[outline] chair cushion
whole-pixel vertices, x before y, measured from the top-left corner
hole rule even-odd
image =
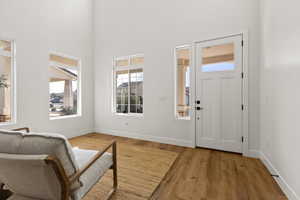
[[[18,149],[23,138],[23,133],[21,132],[8,131],[4,130],[0,130],[0,153],[8,153],[15,154],[17,149]]]
[[[26,154],[37,155],[44,154],[53,156],[59,159],[64,168],[67,175],[69,176],[75,173],[79,168],[75,159],[72,149],[72,147],[65,136],[57,134],[49,133],[39,134],[41,133],[31,133],[23,135],[23,139],[19,147],[19,154]]]
[[[14,154],[0,153],[0,176],[2,180],[6,183],[13,193],[23,196],[30,197],[34,197],[40,199],[61,199],[61,191],[60,182],[56,175],[55,169],[44,160],[49,156],[45,155],[28,155]]]
[[[113,165],[112,154],[110,153],[104,153],[85,173],[81,176],[80,181],[81,181],[83,185],[81,188],[74,192],[74,197],[75,195],[76,199],[80,199],[84,197],[92,187],[96,184],[109,168]],[[80,169],[84,167],[98,152],[99,151],[89,150],[85,150],[77,148],[73,148],[73,153],[74,151],[75,158],[79,165]]]
[[[0,153],[7,153],[14,154],[16,150],[19,146],[21,141],[22,141],[23,133],[20,131],[14,131],[0,130]],[[4,184],[4,182],[0,180],[0,185]]]
[[[0,153],[22,154],[33,155],[42,155],[40,154],[48,155],[56,157],[60,161],[63,166],[68,177],[77,172],[79,168],[76,161],[73,153],[72,148],[66,137],[62,135],[50,133],[26,133],[0,130]],[[78,189],[82,184],[78,181],[71,186],[72,191]]]

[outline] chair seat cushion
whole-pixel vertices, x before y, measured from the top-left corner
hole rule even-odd
[[[80,180],[83,185],[81,188],[76,191],[74,196],[78,198],[75,199],[80,199],[85,196],[90,189],[96,184],[109,168],[113,165],[112,154],[110,153],[104,153],[81,177]],[[75,157],[80,169],[81,169],[86,166],[88,162],[92,160],[94,156],[98,153],[98,151],[90,150],[85,150],[74,147],[73,150]]]

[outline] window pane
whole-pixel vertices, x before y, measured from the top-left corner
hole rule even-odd
[[[129,80],[128,70],[124,70],[122,71],[117,71],[116,74],[116,104],[117,102],[116,108],[116,112],[119,113],[128,113],[128,92],[129,86],[128,88]]]
[[[11,98],[12,98],[12,79],[11,81],[12,75],[12,68],[11,61],[12,57],[8,54],[8,56],[0,55],[0,123],[3,122],[9,122],[12,120],[12,116],[13,102]],[[1,46],[6,51],[10,50],[10,43],[9,45]]]
[[[129,66],[129,61],[126,57],[126,59],[116,59],[115,61],[115,65],[116,67]]]
[[[117,104],[117,110],[116,108],[117,112],[118,113],[128,113],[128,104],[124,105],[126,104]]]
[[[49,85],[49,91],[50,95],[49,104],[49,114],[50,118],[62,116],[73,115],[78,114],[78,87],[79,61],[72,59],[56,55],[50,54],[50,65],[49,70],[50,74]]]
[[[176,112],[178,117],[182,118],[189,117],[190,115],[190,63],[191,51],[191,47],[187,47],[183,48],[180,48],[176,49],[176,56],[177,64],[176,68],[177,72],[177,101],[176,99],[177,105]]]
[[[143,104],[143,69],[137,69],[135,70],[130,70],[130,111],[132,113],[141,113],[144,111],[142,110]]]
[[[115,100],[115,109],[117,113],[143,113],[143,71],[142,66],[144,63],[144,59],[143,55],[136,55],[132,56],[127,56],[115,58],[114,64],[115,76]],[[125,68],[118,68],[123,66],[129,68],[129,70],[125,70]]]
[[[131,104],[130,107],[130,112],[133,113],[137,113],[137,105],[135,104]]]
[[[135,56],[131,57],[130,61],[131,59],[131,63],[129,64],[134,65],[143,65],[144,63],[144,57],[142,56]]]
[[[50,61],[59,63],[65,65],[69,66],[78,67],[79,65],[79,64],[78,60],[73,59],[57,55],[53,54],[50,54]]]
[[[9,41],[0,40],[0,48],[1,50],[11,52],[11,42]]]
[[[202,55],[203,53],[202,61],[203,63],[202,68],[202,72],[207,72],[226,71],[235,70],[234,59],[234,46],[233,42],[228,44],[218,45],[210,47],[207,47],[203,48],[203,50]]]
[[[143,113],[143,105],[141,104],[139,105],[137,105],[137,113]]]

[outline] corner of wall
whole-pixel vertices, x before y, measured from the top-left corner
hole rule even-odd
[[[267,168],[272,175],[276,175],[279,177],[274,177],[275,180],[278,184],[282,190],[288,198],[290,200],[300,200],[300,198],[292,188],[287,182],[280,174],[279,172],[274,166],[270,160],[263,152],[259,152],[259,157],[260,159]]]

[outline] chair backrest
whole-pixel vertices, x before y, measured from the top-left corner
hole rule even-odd
[[[78,171],[78,165],[76,161],[70,144],[67,139],[63,136],[58,134],[43,133],[26,133],[11,131],[0,130],[0,153],[5,154],[14,154],[23,156],[30,155],[30,156],[37,155],[39,156],[44,155],[51,156],[57,158],[61,163],[66,175],[69,177]],[[0,180],[9,185],[9,184],[4,181],[8,181],[8,179],[3,179],[4,175],[3,174],[6,169],[2,169],[2,165],[0,165]],[[23,182],[26,187],[32,187],[32,179],[24,178]],[[78,181],[71,186],[71,190],[75,190],[81,186],[81,183]],[[9,186],[13,191],[17,192],[13,186]],[[15,168],[15,170],[22,170],[22,167],[18,168]],[[8,173],[4,176],[6,177],[13,174]],[[36,175],[33,171],[31,175]],[[26,195],[32,197],[37,197],[30,195]],[[27,173],[23,169],[23,173]],[[24,162],[23,160],[18,162]],[[45,169],[43,173],[46,173]],[[28,175],[23,175],[26,177]],[[14,162],[17,162],[16,159]],[[10,171],[11,173],[14,171]],[[22,172],[19,173],[22,174]]]
[[[0,162],[1,170],[0,177],[11,190],[15,194],[26,197],[31,197],[35,199],[59,200],[62,199],[62,186],[60,181],[53,166],[46,162],[48,155],[28,155],[12,154],[0,153]]]

